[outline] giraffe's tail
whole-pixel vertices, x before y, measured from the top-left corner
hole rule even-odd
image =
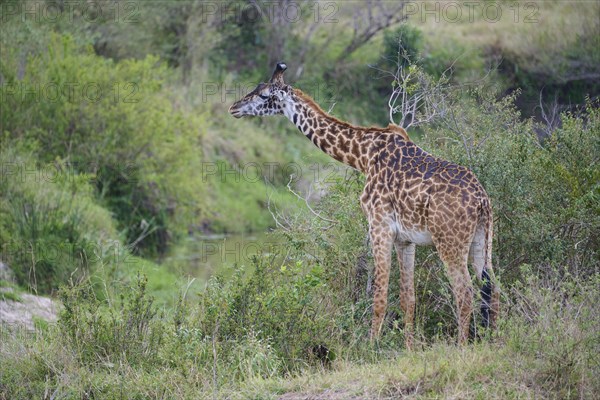
[[[480,273],[478,270],[479,278],[483,280],[483,285],[481,288],[481,305],[482,323],[485,327],[489,327],[495,329],[499,311],[499,299],[500,295],[498,283],[493,270],[492,261],[493,225],[493,216],[491,206],[487,200],[484,205],[483,217],[480,223],[483,229],[484,237],[483,249],[484,253],[484,263]]]

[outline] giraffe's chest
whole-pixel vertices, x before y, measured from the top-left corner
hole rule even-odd
[[[431,233],[425,228],[414,226],[410,226],[404,223],[401,220],[397,219],[391,222],[391,227],[395,234],[397,240],[401,242],[412,243],[419,245],[429,245],[433,244]]]

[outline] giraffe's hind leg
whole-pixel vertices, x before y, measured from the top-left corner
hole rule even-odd
[[[486,261],[486,240],[485,231],[483,227],[479,225],[476,230],[472,241],[470,245],[469,260],[472,264],[474,270],[478,279],[482,279],[482,276]]]
[[[483,279],[486,279],[482,286],[480,291],[481,297],[481,324],[484,328],[488,326],[489,322],[489,308],[491,293],[491,287],[490,287],[487,273],[484,269],[486,266],[486,233],[482,225],[479,223],[470,246],[469,258],[474,271],[479,282]],[[476,323],[472,327],[473,331],[472,333],[474,337],[478,337],[478,327]]]
[[[491,243],[488,242],[491,238],[486,229],[484,223],[480,223],[477,228],[472,242],[470,248],[470,259],[478,280],[482,281],[481,294],[481,325],[485,328],[490,327],[494,330],[499,308],[499,291],[493,270],[491,252]],[[488,229],[493,229],[489,226]]]
[[[413,340],[415,304],[414,273],[415,248],[415,244],[400,243],[396,241],[395,245],[400,271],[400,305],[402,309],[404,317],[404,323],[405,345],[408,350],[412,350]]]
[[[471,315],[473,308],[472,304],[473,300],[473,287],[468,270],[467,263],[469,252],[469,246],[464,244],[437,242],[436,246],[439,254],[446,267],[455,302],[457,320],[458,322],[458,343],[462,344],[466,343],[469,333],[469,327]]]

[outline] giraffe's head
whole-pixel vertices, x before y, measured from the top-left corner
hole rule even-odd
[[[237,118],[245,116],[261,116],[282,114],[285,106],[285,100],[289,98],[292,88],[284,83],[283,74],[287,67],[285,63],[278,63],[272,76],[268,83],[260,83],[256,88],[241,99],[235,102],[229,109],[230,114]]]

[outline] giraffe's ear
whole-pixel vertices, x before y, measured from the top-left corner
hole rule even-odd
[[[281,62],[276,64],[276,66],[272,76],[270,80],[271,83],[281,84],[282,85],[284,84],[283,75],[284,71],[287,69],[287,65],[285,63]]]

